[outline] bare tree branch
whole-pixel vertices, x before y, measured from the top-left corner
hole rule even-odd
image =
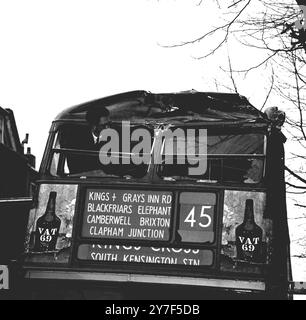
[[[260,110],[262,111],[264,108],[270,96],[274,86],[274,70],[272,66],[271,84],[270,88],[267,94],[264,102]]]
[[[290,168],[286,167],[287,178],[292,177],[305,184],[305,186],[296,185],[291,182],[286,182],[288,189],[288,193],[303,195],[306,191],[306,172],[303,172],[301,161],[306,160],[306,155],[301,151],[306,150],[306,121],[304,113],[306,108],[306,20],[298,5],[306,5],[305,0],[268,0],[249,1],[245,0],[225,0],[222,4],[228,11],[229,18],[218,25],[213,26],[200,36],[192,40],[164,47],[171,48],[194,44],[213,39],[217,41],[205,51],[203,55],[198,55],[197,59],[204,59],[214,54],[226,44],[232,41],[241,45],[244,49],[257,50],[258,54],[257,62],[255,63],[247,57],[245,66],[237,68],[237,63],[233,64],[234,60],[228,55],[228,60],[218,67],[229,76],[230,82],[222,83],[216,83],[217,89],[222,87],[229,91],[238,93],[240,82],[245,80],[249,76],[250,71],[264,70],[271,66],[271,78],[266,88],[267,92],[260,110],[267,106],[270,101],[285,107],[287,116],[284,129],[297,153],[289,161],[294,162]],[[291,188],[301,189],[301,192],[296,191]],[[198,4],[205,4],[199,0]],[[225,68],[224,64],[229,64]]]
[[[289,194],[293,194],[297,195],[306,194],[306,191],[296,192],[286,190],[288,191],[285,191]]]
[[[235,80],[233,74],[231,62],[230,56],[228,53],[228,62],[229,66],[230,76],[234,89],[234,90],[238,95],[238,91],[237,86],[235,82]]]
[[[244,11],[247,7],[250,4],[251,0],[248,0],[244,7],[240,10],[239,11],[233,19],[225,24],[220,26],[213,29],[201,36],[195,39],[188,41],[183,42],[179,44],[164,46],[162,47],[168,48],[172,48],[184,46],[192,44],[199,42],[221,30],[225,30],[226,33],[222,41],[208,54],[202,57],[198,57],[197,59],[202,59],[212,54],[222,46],[226,41],[228,37],[230,28]]]
[[[302,207],[302,208],[306,208],[306,205],[295,204],[295,206]]]
[[[291,170],[286,166],[285,165],[285,170],[287,171],[297,179],[306,184],[306,180],[301,177],[297,174]],[[306,189],[306,186],[305,187]]]
[[[229,6],[227,7],[230,8],[231,8],[235,6],[241,2],[245,0],[239,0],[237,1],[236,2]]]
[[[299,80],[297,75],[298,73],[296,63],[296,58],[295,60],[293,55],[293,60],[294,72],[296,84],[297,100],[298,108],[300,115],[300,128],[302,133],[305,140],[306,142],[306,134],[304,130],[303,121],[303,114],[301,104],[300,93]],[[291,54],[294,55],[294,53]]]
[[[306,189],[306,185],[305,187],[301,186],[297,186],[288,182],[285,183],[291,187],[298,189]]]
[[[243,70],[235,70],[232,72],[243,73],[247,73],[253,70],[257,69],[266,63],[278,53],[276,52],[274,52],[261,62],[258,64],[247,69]]]

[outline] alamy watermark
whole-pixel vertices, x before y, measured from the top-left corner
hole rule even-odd
[[[154,163],[155,164],[174,164],[175,160],[177,164],[189,165],[188,170],[189,175],[204,175],[207,169],[207,130],[190,128],[188,129],[176,128],[173,130],[169,127],[163,130],[156,130],[154,134],[154,139],[152,139],[152,132],[148,129],[142,127],[131,130],[130,121],[122,121],[121,137],[117,130],[113,128],[107,128],[102,130],[99,137],[99,141],[103,144],[99,151],[99,160],[103,165],[116,164],[133,164],[137,165]],[[161,149],[155,148],[154,145],[161,145]],[[134,147],[131,150],[131,141]]]

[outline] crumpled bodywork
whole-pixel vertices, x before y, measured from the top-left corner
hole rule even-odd
[[[269,123],[267,116],[252,106],[246,98],[237,94],[217,93],[210,93],[198,92],[193,90],[179,93],[169,93],[155,94],[144,91],[134,91],[111,96],[85,103],[68,109],[61,113],[56,119],[57,121],[64,120],[72,120],[85,121],[85,114],[89,109],[94,108],[106,107],[110,112],[110,117],[111,121],[122,121],[126,120],[136,122],[156,123],[186,124],[190,123],[193,124],[205,122],[234,123],[258,123],[265,124]]]

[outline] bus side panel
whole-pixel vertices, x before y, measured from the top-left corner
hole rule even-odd
[[[1,162],[0,171],[0,199],[3,198],[24,197],[28,195],[29,179],[29,169],[25,158],[15,152],[0,144],[0,164]]]
[[[272,242],[272,220],[265,217],[266,203],[266,192],[233,191],[229,190],[225,191],[222,238],[221,265],[221,271],[259,274],[263,274],[267,266],[270,262],[271,254],[272,250],[271,246]],[[260,241],[260,247],[259,249],[261,253],[260,261],[243,261],[237,256],[236,239],[236,235],[237,227],[243,223],[245,212],[245,205],[248,198],[254,201],[254,214],[255,222],[262,231],[262,241]],[[255,246],[250,242],[251,247]]]
[[[24,240],[26,232],[26,227],[28,218],[28,214],[30,209],[30,204],[24,202],[12,203],[9,202],[5,203],[0,203],[0,217],[1,221],[0,226],[0,264],[7,264],[11,260],[16,260],[22,254],[24,246]]]
[[[72,236],[78,185],[42,184],[39,188],[38,202],[36,208],[32,209],[30,213],[25,244],[25,251],[26,255],[25,262],[27,263],[44,264],[68,264],[71,256]],[[61,222],[58,226],[58,232],[54,232],[52,228],[47,227],[43,220],[49,204],[49,198],[52,193],[56,193],[55,208],[56,219]],[[55,242],[54,248],[50,248],[42,246],[48,242]],[[42,221],[42,226],[38,225],[38,221]]]
[[[25,158],[1,144],[0,145],[0,212],[0,264],[5,263],[12,259],[15,260],[22,251],[23,246],[30,203],[22,200],[29,196],[30,178],[30,172]]]

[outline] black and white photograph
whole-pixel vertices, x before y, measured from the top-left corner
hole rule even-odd
[[[102,319],[147,318],[169,316],[204,317],[204,302],[208,300],[306,300],[306,3],[302,0],[90,0],[0,1],[0,300],[100,300]]]

